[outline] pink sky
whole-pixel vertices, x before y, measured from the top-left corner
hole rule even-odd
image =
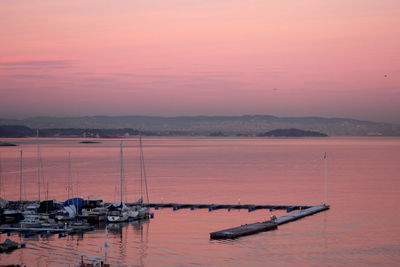
[[[278,1],[194,0],[121,0],[117,1],[93,0],[80,1],[48,0],[2,0],[0,4],[0,117],[18,118],[41,115],[60,116],[103,115],[216,115],[269,114],[279,116],[311,116],[344,117],[400,123],[400,0],[353,0],[341,1],[299,0]]]

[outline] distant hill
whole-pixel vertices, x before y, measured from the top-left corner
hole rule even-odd
[[[202,135],[206,136],[218,134],[230,136],[254,136],[261,133],[278,129],[289,129],[293,128],[324,133],[330,136],[367,136],[371,135],[394,136],[400,136],[400,125],[357,120],[353,119],[343,118],[301,117],[278,117],[267,115],[244,115],[242,116],[189,116],[169,117],[147,116],[97,116],[75,117],[36,117],[18,120],[6,119],[0,119],[0,125],[21,125],[26,126],[32,129],[63,129],[67,128],[80,129],[134,129],[140,131],[146,131],[158,135]]]
[[[256,136],[265,137],[327,137],[328,135],[326,134],[314,131],[305,131],[300,129],[296,129],[292,128],[293,129],[278,129],[270,131],[265,133],[259,134]]]
[[[34,135],[34,130],[31,129],[25,126],[17,125],[2,125],[4,126],[0,126],[0,137],[6,138],[10,138],[17,137],[17,138],[24,137],[29,137]]]
[[[92,129],[70,128],[51,128],[47,129],[45,128],[39,130],[40,137],[57,137],[61,136],[72,137],[83,137],[96,138],[94,137],[108,138],[126,136],[133,136],[141,134],[144,135],[154,135],[153,133],[147,132],[141,132],[129,128],[117,129]],[[29,137],[33,137],[37,135],[36,130],[32,129],[25,126],[9,125],[0,126],[0,138],[12,138]]]

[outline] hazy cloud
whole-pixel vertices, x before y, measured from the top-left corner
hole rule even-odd
[[[334,85],[338,84],[338,82],[332,81],[312,81],[308,82],[308,84],[319,85]]]
[[[107,75],[116,76],[128,77],[139,78],[144,78],[163,79],[178,79],[183,77],[185,75],[178,75],[160,74],[145,74],[127,73],[107,73]]]
[[[19,79],[52,79],[55,77],[51,75],[33,74],[16,74],[14,75],[7,75],[6,77],[14,78]]]
[[[259,71],[261,72],[256,72],[257,74],[265,77],[274,78],[280,77],[284,76],[288,74],[288,72],[284,71]]]
[[[73,65],[77,63],[77,61],[71,60],[37,60],[35,61],[24,61],[4,62],[0,62],[0,69],[5,70],[16,70],[27,69],[31,70],[48,68],[52,69],[65,68],[69,68]]]
[[[193,72],[194,75],[198,74],[202,76],[223,77],[235,77],[239,76],[243,74],[242,72],[238,72],[220,71],[200,71],[198,72]]]
[[[93,82],[105,82],[109,83],[110,82],[114,82],[115,80],[115,79],[107,77],[91,77],[83,79],[86,81]]]

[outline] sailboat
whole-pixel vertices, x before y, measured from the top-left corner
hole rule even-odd
[[[21,149],[20,154],[20,164],[19,168],[20,176],[19,174],[20,190],[20,199],[17,206],[11,207],[10,207],[4,211],[2,215],[2,219],[7,223],[14,223],[24,219],[24,217],[21,210],[22,210],[22,203],[23,205],[22,199],[22,195],[23,189],[22,191],[23,183],[23,174],[22,170],[23,158],[23,152]]]
[[[26,214],[27,215],[32,215],[37,213],[37,209],[40,207],[41,195],[41,185],[43,178],[43,163],[41,157],[40,145],[39,138],[39,129],[37,129],[36,134],[36,146],[37,174],[37,186],[38,192],[37,190],[38,196],[37,201],[33,202],[31,202],[25,207],[23,212],[25,217]]]
[[[147,178],[145,164],[144,160],[143,145],[142,139],[141,135],[139,139],[140,145],[140,152],[141,180],[141,198],[143,202],[143,196],[144,192],[145,193],[146,201],[146,203],[149,203],[149,196],[148,191]],[[143,205],[143,203],[142,203],[141,207],[139,210],[139,215],[140,219],[144,218],[148,218],[150,215],[150,211],[149,207]]]
[[[130,210],[129,209],[123,201],[124,175],[123,154],[123,148],[122,143],[121,141],[120,148],[120,202],[114,203],[108,207],[109,211],[107,214],[107,221],[112,223],[119,222],[123,222],[128,221],[130,216],[129,215]]]
[[[144,194],[144,192],[146,197],[146,201],[149,202],[146,171],[144,159],[143,146],[142,139],[140,135],[139,139],[140,155],[140,189],[141,195],[140,199],[135,202],[132,208],[132,210],[133,210],[131,219],[136,220],[144,219],[149,217],[150,213],[150,212],[149,208],[143,205]]]

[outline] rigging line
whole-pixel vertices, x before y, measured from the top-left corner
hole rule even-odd
[[[21,202],[22,200],[22,153],[23,153],[21,149],[20,151],[20,167],[19,165],[20,169],[19,167],[20,170],[19,171],[20,189],[19,196]]]
[[[36,142],[37,159],[37,165],[38,163],[37,169],[38,167],[37,171],[38,189],[38,200],[40,203],[41,199],[41,177],[40,160],[40,152],[39,135],[39,130],[38,128],[36,134],[36,138],[37,144]]]
[[[48,200],[48,191],[47,193],[48,187],[48,182],[45,181],[44,176],[43,162],[40,145],[38,147],[38,167],[39,171],[38,171],[40,174],[39,178],[39,182],[41,185],[42,189],[41,191],[45,192],[45,199]]]
[[[20,183],[20,201],[22,201],[23,195],[26,201],[26,188],[24,183],[23,182],[23,152],[24,151],[20,150],[20,171],[19,177]]]
[[[2,156],[0,152],[0,197],[4,197],[5,199],[5,191],[3,179],[2,168]]]
[[[142,140],[141,135],[140,138],[140,145],[142,157],[143,173],[145,186],[146,196],[147,203],[149,203],[149,196],[148,189],[147,178],[145,165],[144,156]]]
[[[143,201],[143,181],[144,177],[143,170],[143,157],[142,144],[142,140],[140,135],[139,140],[139,146],[140,156],[139,160],[140,164],[140,190],[141,198]]]
[[[71,197],[71,152],[68,152],[68,170],[67,187],[67,199],[70,199]]]
[[[123,143],[121,140],[120,145],[120,198],[121,204],[123,201],[123,189],[124,185],[123,168]]]
[[[79,173],[78,171],[75,172],[76,174],[75,173],[76,177],[76,197],[80,197],[79,194],[79,185],[80,187],[79,178]]]
[[[327,162],[327,155],[325,151],[324,156],[324,204],[327,204],[328,198],[328,172],[327,167],[328,169]]]
[[[46,187],[46,200],[49,200],[49,183],[47,180]]]

